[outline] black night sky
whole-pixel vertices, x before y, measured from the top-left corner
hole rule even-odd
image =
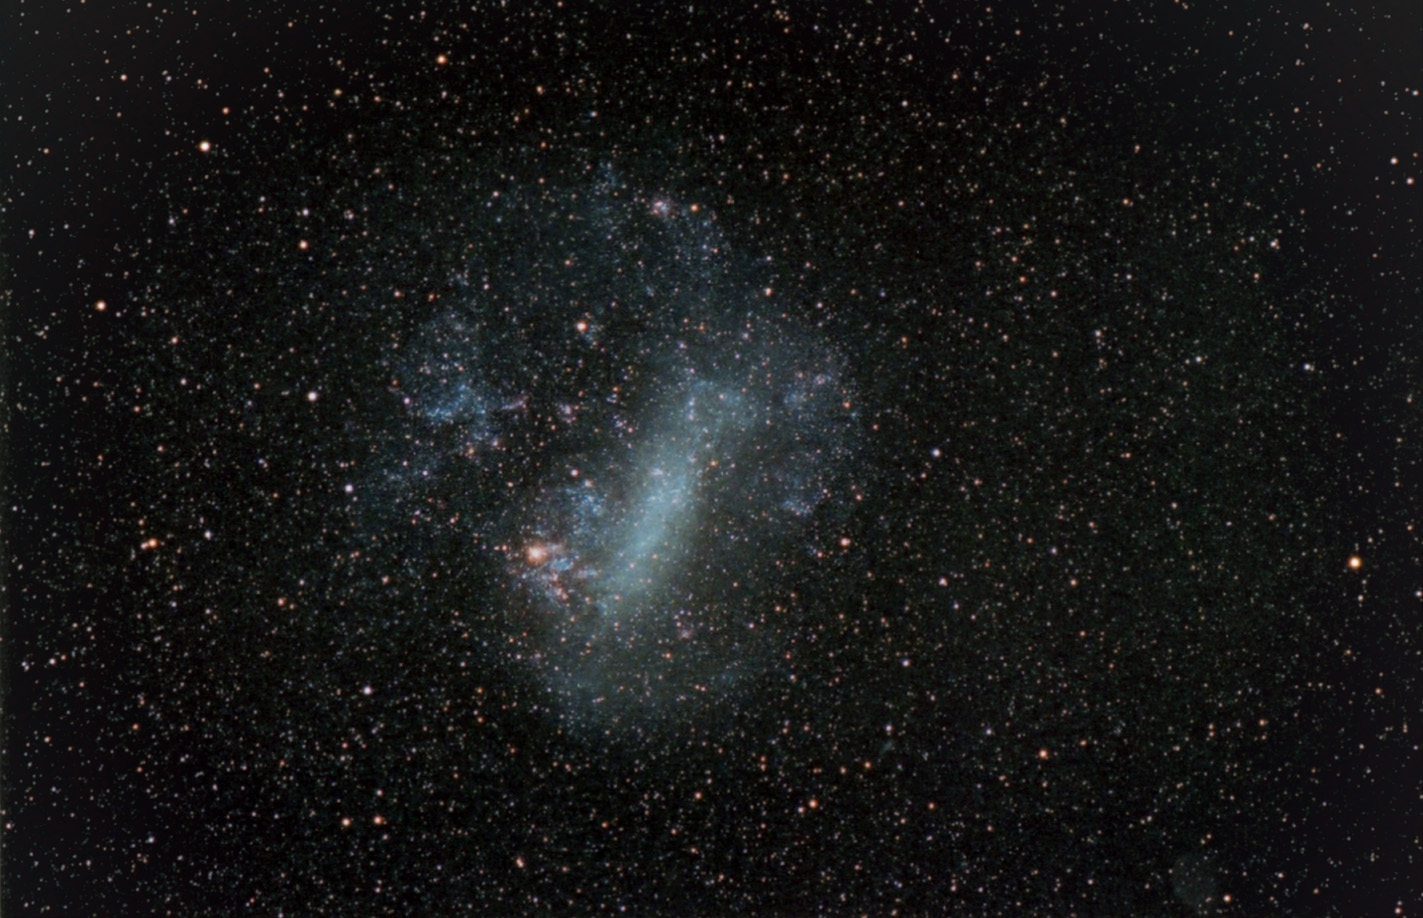
[[[3,912],[7,915],[1416,915],[1423,884],[1420,732],[1423,482],[1423,23],[1415,3],[656,3],[125,3],[12,0],[0,26],[0,322],[3,393]]]

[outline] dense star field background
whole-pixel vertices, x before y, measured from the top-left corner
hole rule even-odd
[[[5,914],[1416,915],[1423,882],[1420,794],[1421,185],[1420,12],[1414,4],[957,3],[717,4],[61,4],[8,3],[3,42],[4,601],[3,904]]]

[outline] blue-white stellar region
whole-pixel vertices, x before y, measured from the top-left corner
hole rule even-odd
[[[630,502],[630,512],[613,544],[619,544],[607,584],[609,591],[607,614],[615,623],[621,609],[635,614],[647,592],[663,581],[665,573],[687,566],[684,556],[697,525],[704,481],[727,457],[728,445],[722,441],[722,434],[732,432],[739,398],[721,393],[704,393],[700,405],[696,394],[689,396],[684,415],[664,420],[664,432],[650,445],[651,459],[641,474],[643,491]]]
[[[803,529],[814,506],[832,495],[826,465],[836,460],[814,436],[798,441],[797,432],[809,424],[830,425],[847,411],[829,375],[821,374],[822,405],[784,398],[798,377],[793,370],[788,384],[753,386],[685,379],[676,389],[675,407],[658,410],[632,443],[630,462],[600,465],[591,457],[577,469],[578,477],[541,488],[523,515],[521,537],[511,541],[510,569],[530,607],[529,653],[563,705],[583,719],[641,724],[701,701],[715,700],[761,667],[778,631],[776,589],[767,579],[786,564],[781,553],[802,551],[814,537]]]
[[[538,682],[565,723],[598,733],[686,722],[709,704],[723,707],[764,673],[793,626],[793,598],[839,535],[832,519],[847,505],[857,447],[856,396],[843,356],[824,335],[766,306],[766,290],[748,261],[736,261],[705,210],[656,207],[608,174],[588,187],[566,191],[502,189],[498,209],[482,208],[470,255],[437,313],[416,325],[390,351],[391,386],[404,424],[383,461],[387,513],[412,540],[407,554],[463,557],[469,580],[458,600],[487,615],[490,626],[470,639],[500,650],[497,664],[513,666]]]

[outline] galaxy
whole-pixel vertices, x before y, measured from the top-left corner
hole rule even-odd
[[[432,525],[442,549],[467,554],[462,575],[510,600],[497,612],[515,641],[512,657],[549,682],[558,716],[570,728],[636,732],[710,716],[705,707],[731,707],[738,684],[762,674],[801,578],[814,576],[814,557],[837,551],[842,507],[854,499],[858,403],[847,360],[814,324],[815,306],[797,303],[767,317],[759,307],[773,296],[697,207],[635,190],[605,165],[574,189],[538,192],[559,228],[536,239],[523,188],[494,188],[479,233],[492,241],[458,269],[454,298],[389,348],[391,421],[375,438],[400,444],[379,458],[350,501],[361,537],[387,543],[403,518]],[[499,264],[517,258],[517,270],[501,274]]]
[[[1422,116],[1418,13],[1325,5],[772,3],[726,5],[557,3],[19,6],[7,13],[0,197],[0,388],[4,389],[0,909],[7,914],[147,915],[1208,916],[1412,914],[1420,895],[1420,413]]]

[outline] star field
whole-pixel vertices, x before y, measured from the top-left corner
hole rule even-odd
[[[6,14],[3,222],[5,616],[0,868],[6,914],[1285,915],[1413,914],[1419,900],[1420,434],[1420,23],[1415,12],[1265,5],[771,4],[712,7],[537,4],[93,8],[22,4]]]

